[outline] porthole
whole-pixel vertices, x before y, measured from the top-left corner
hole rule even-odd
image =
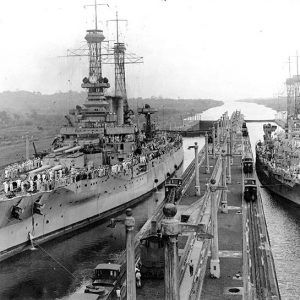
[[[49,222],[49,220],[46,220],[46,224],[50,223]]]
[[[38,223],[36,223],[35,226],[38,226]]]
[[[63,218],[63,215],[61,215],[61,218]]]
[[[62,207],[62,204],[60,204],[60,207]]]

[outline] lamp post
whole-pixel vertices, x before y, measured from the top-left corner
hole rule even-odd
[[[203,226],[200,224],[191,224],[183,223],[179,222],[179,220],[175,218],[177,211],[176,206],[172,203],[167,203],[163,209],[164,218],[161,223],[162,230],[162,234],[164,239],[164,243],[165,269],[164,275],[165,283],[165,300],[179,300],[179,282],[178,265],[179,261],[178,254],[178,235],[184,232],[197,232],[197,236],[203,238],[212,238],[212,235],[203,231]]]
[[[200,187],[199,174],[198,157],[198,145],[196,141],[194,144],[194,146],[189,146],[188,149],[192,149],[192,147],[195,151],[195,188],[196,196],[200,196],[201,194]]]
[[[228,132],[227,137],[227,184],[230,184],[231,182],[231,155],[232,157],[231,151],[231,147],[230,143],[231,145],[230,134],[230,129],[227,129]]]
[[[230,134],[230,152],[231,156],[230,157],[230,162],[232,166],[233,164],[233,132],[231,127]]]
[[[217,123],[217,143],[219,146],[220,142],[220,120],[218,120]]]
[[[209,160],[209,151],[208,136],[207,131],[205,134],[205,157],[206,163],[205,172],[207,175],[210,171]]]
[[[227,176],[226,175],[226,154],[225,150],[222,150],[221,158],[222,160],[222,186],[225,187],[226,187]],[[228,213],[227,197],[227,193],[226,190],[222,190],[221,195],[221,209],[222,213]]]
[[[220,263],[219,258],[218,237],[218,223],[217,219],[218,209],[218,200],[216,196],[216,191],[218,190],[222,190],[222,192],[226,192],[227,189],[226,186],[218,186],[216,185],[216,181],[215,179],[211,179],[210,183],[211,199],[211,219],[212,235],[211,252],[210,271],[211,277],[215,278],[219,278],[220,276]]]
[[[129,207],[127,210],[126,208],[126,215],[125,219],[111,219],[110,222],[110,227],[114,228],[115,227],[117,222],[126,224],[125,225],[126,237],[126,260],[127,258],[126,267],[127,265],[126,274],[126,295],[127,299],[137,300],[136,299],[136,289],[135,266],[135,260],[134,237],[134,232],[135,220],[133,216],[132,218],[132,211]]]
[[[215,127],[213,123],[212,132],[212,141],[213,145],[212,143],[213,147],[212,145],[212,152],[214,160],[215,158]]]

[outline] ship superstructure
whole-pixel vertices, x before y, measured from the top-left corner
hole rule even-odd
[[[110,82],[104,75],[102,45],[105,38],[102,30],[97,29],[97,21],[94,29],[88,30],[85,37],[88,47],[89,68],[87,76],[83,78],[81,87],[87,90],[87,97],[85,102],[70,111],[66,118],[68,122],[66,126],[62,127],[58,136],[53,140],[51,152],[42,158],[36,157],[7,167],[3,175],[4,179],[0,197],[0,260],[26,248],[30,242],[39,243],[70,231],[100,219],[129,205],[155,189],[179,168],[183,160],[182,140],[180,136],[158,131],[151,121],[151,114],[156,111],[147,105],[138,112],[146,116],[146,124],[141,131],[130,119],[133,113],[128,106],[125,82],[125,45],[117,40],[112,50],[115,61],[115,96],[108,96],[105,91],[110,88]]]
[[[299,89],[300,83],[300,75],[296,75],[286,80],[287,94],[287,111],[286,115],[287,119],[285,123],[284,131],[277,131],[277,126],[270,124],[263,124],[264,136],[264,140],[256,145],[256,166],[258,175],[263,184],[270,190],[275,193],[300,205],[300,93]]]

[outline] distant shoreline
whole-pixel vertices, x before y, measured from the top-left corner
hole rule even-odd
[[[263,105],[274,110],[278,112],[281,111],[286,111],[286,99],[270,98],[259,98],[257,99],[245,99],[237,100],[237,102],[255,103],[258,104]]]

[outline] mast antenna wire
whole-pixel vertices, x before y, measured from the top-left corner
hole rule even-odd
[[[126,22],[126,24],[128,24],[128,20],[124,19],[119,19],[118,16],[118,11],[116,11],[116,19],[108,20],[106,22],[108,26],[109,21],[110,22],[116,22],[116,38],[118,44],[119,42],[119,22]]]
[[[43,252],[48,256],[54,261],[62,268],[72,277],[73,277],[73,278],[78,280],[78,278],[72,274],[72,272],[68,270],[65,266],[52,256],[44,249],[37,243],[34,242],[35,246],[36,246],[42,250],[42,252]]]
[[[97,0],[95,0],[94,3],[95,4],[92,4],[84,5],[84,8],[91,6],[94,7],[95,13],[95,27],[96,31],[98,29],[97,22],[97,6],[105,6],[109,7],[109,4],[105,3],[99,3],[98,5]]]
[[[297,74],[297,81],[298,79],[298,74],[299,76],[298,67],[298,51],[296,51],[296,60]]]
[[[289,55],[288,60],[289,74],[289,78],[291,78],[291,58]]]

